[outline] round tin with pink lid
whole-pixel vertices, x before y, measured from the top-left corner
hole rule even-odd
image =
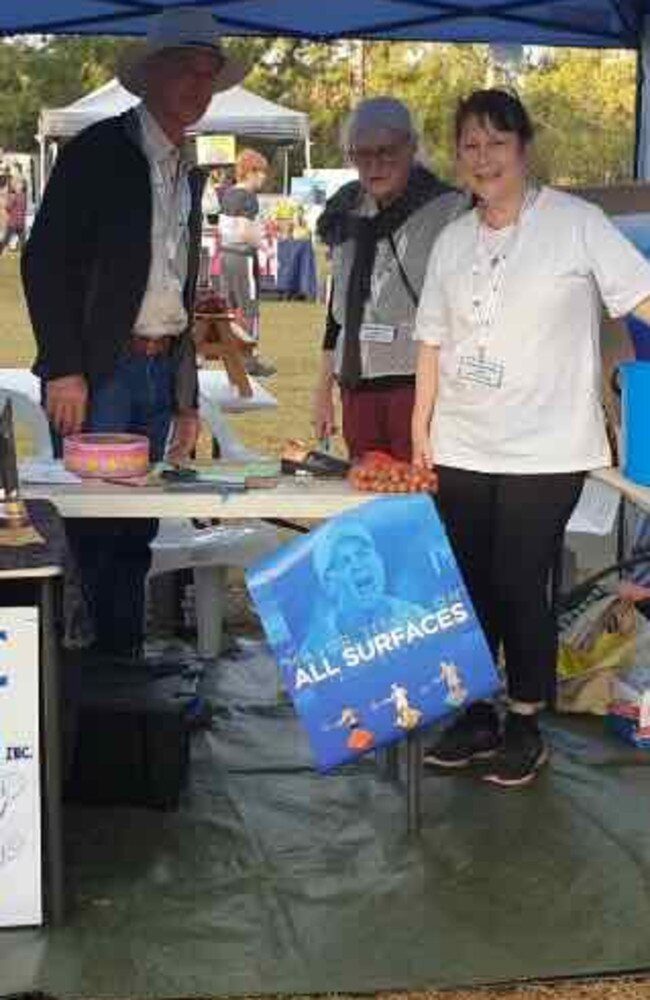
[[[64,438],[63,449],[63,462],[67,470],[83,478],[127,478],[145,475],[149,470],[149,440],[145,436],[125,433],[82,433]]]

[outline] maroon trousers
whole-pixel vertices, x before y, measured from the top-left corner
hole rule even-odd
[[[415,386],[411,383],[390,386],[366,387],[359,389],[341,389],[343,435],[351,458],[358,459],[368,451],[378,450],[386,452],[400,460],[411,461],[411,418],[414,402]]]

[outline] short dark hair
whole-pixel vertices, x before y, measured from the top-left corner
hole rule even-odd
[[[494,88],[475,91],[466,98],[459,102],[455,117],[455,139],[457,145],[467,120],[474,117],[482,124],[489,124],[499,131],[513,133],[517,135],[522,146],[531,142],[534,136],[534,128],[527,111],[520,99],[515,95],[505,90]]]

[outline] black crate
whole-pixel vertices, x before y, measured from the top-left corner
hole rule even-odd
[[[157,676],[149,670],[126,664],[113,668],[91,664],[89,669],[84,669],[78,706],[74,750],[66,784],[66,798],[70,801],[98,805],[127,805],[166,809],[178,808],[181,791],[188,777],[190,754],[190,735],[196,721],[196,699],[181,674]]]

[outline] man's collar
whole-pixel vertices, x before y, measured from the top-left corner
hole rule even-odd
[[[135,108],[140,122],[143,148],[148,158],[158,162],[167,160],[172,157],[180,154],[180,150],[169,138],[143,102]]]

